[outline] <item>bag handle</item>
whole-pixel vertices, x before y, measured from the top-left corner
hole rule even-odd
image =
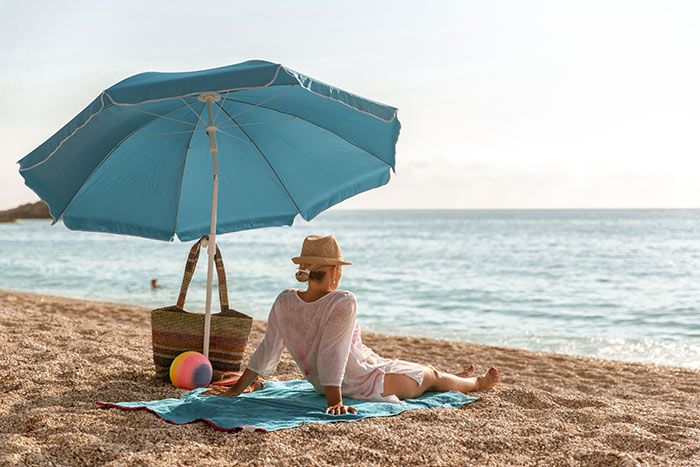
[[[208,235],[204,235],[192,246],[186,263],[183,277],[179,295],[177,302],[177,306],[184,309],[185,301],[189,286],[195,271],[196,265],[197,264],[202,243],[208,240]],[[225,312],[229,310],[226,276],[223,261],[217,244],[214,258],[218,280],[219,295],[221,311]]]

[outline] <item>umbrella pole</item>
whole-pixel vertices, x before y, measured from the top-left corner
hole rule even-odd
[[[218,170],[217,157],[218,149],[216,137],[217,126],[214,123],[212,108],[212,103],[217,102],[221,97],[215,93],[205,93],[199,96],[200,101],[206,102],[208,115],[208,124],[206,129],[209,139],[211,158],[212,156],[213,181],[210,232],[207,244],[208,256],[207,281],[205,309],[205,316],[203,342],[203,353],[208,359],[209,353],[212,294],[213,283],[214,259],[216,248],[217,203],[218,199]]]

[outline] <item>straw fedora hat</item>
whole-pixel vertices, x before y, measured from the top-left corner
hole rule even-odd
[[[352,263],[344,261],[342,256],[342,252],[339,245],[334,236],[330,235],[323,237],[316,235],[310,235],[305,238],[303,244],[300,256],[292,258],[292,262],[296,264],[323,265],[351,265]]]

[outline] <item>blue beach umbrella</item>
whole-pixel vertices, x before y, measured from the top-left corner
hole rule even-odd
[[[18,162],[26,185],[46,201],[55,224],[60,218],[69,229],[115,233],[164,240],[192,240],[209,233],[207,286],[205,311],[204,352],[208,356],[213,270],[216,234],[270,226],[291,225],[297,214],[308,221],[331,206],[358,193],[386,184],[395,165],[395,148],[400,128],[396,108],[359,97],[301,74],[281,65],[261,60],[201,71],[174,73],[147,72],[127,78],[101,93],[92,103],[44,143]]]

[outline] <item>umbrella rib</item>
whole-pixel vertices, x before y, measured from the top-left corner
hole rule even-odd
[[[267,98],[263,100],[257,104],[248,104],[253,106],[253,108],[247,109],[231,117],[226,111],[226,113],[233,122],[234,117],[235,118],[239,117],[244,114],[252,110],[256,107],[262,106],[262,104],[266,103],[283,95],[292,90],[296,85],[289,85],[289,87],[281,92],[277,94]],[[222,97],[223,100],[230,100],[227,98],[228,92],[227,95]],[[219,105],[220,109],[223,108]]]
[[[186,130],[184,131],[167,132],[157,133],[151,133],[141,134],[138,136],[163,136],[179,134],[187,134],[192,133],[193,130]]]
[[[216,122],[221,111],[221,107],[219,107],[214,117],[213,121]],[[226,98],[230,93],[232,91],[227,91],[223,94],[222,98]]]
[[[200,121],[205,124],[206,124],[202,118],[199,114],[200,113],[195,112],[193,108],[188,104],[184,98],[180,98],[180,99],[195,115],[198,119]],[[201,109],[200,112],[201,114]],[[195,126],[196,128],[196,123]]]
[[[178,193],[177,203],[176,214],[175,222],[172,236],[174,237],[177,233],[177,229],[179,220],[179,210],[181,202],[182,189],[184,182],[184,176],[186,168],[186,165],[191,146],[192,139],[195,132],[198,124],[195,124],[194,128],[193,128],[187,143],[185,151],[182,173],[181,172],[180,187]],[[199,113],[203,110],[207,103],[203,103]]]
[[[119,106],[133,111],[134,111],[157,117],[183,124],[194,126],[192,123],[177,119],[167,117],[172,111],[166,113],[162,115],[147,111],[128,106]],[[182,106],[175,110],[181,110],[186,106]]]
[[[247,141],[243,139],[233,135],[232,134],[222,130],[223,129],[217,128],[217,132],[221,133],[239,141],[246,144],[250,144],[249,141]],[[234,126],[232,125],[228,127],[226,128],[230,128]]]
[[[355,147],[365,152],[383,163],[393,169],[393,167],[387,162],[370,151],[356,144],[335,132],[325,127],[299,116],[270,107],[262,105],[258,105],[230,98],[226,98],[227,101],[235,102],[276,112],[293,117],[297,118],[332,134],[345,141]]]
[[[221,105],[217,104],[221,109],[228,117],[239,129],[243,133],[266,163],[277,179],[287,195],[292,202],[296,209],[301,216],[301,210],[299,206],[284,183],[279,175],[270,162],[258,146],[243,128],[241,128],[231,115],[223,107],[223,105]]]
[[[109,152],[82,183],[73,195],[66,206],[54,219],[53,224],[55,224],[63,215],[71,205],[75,198],[82,188],[94,175],[101,167],[125,141],[131,137],[135,133],[157,120],[157,118],[154,118],[133,130],[128,134],[113,148]],[[168,112],[165,115],[181,110],[185,107],[183,106]]]
[[[229,128],[237,126],[243,127],[250,126],[255,126],[269,124],[285,122],[287,121],[296,119],[297,117],[282,118],[284,119],[266,121],[258,122],[244,123],[236,125],[234,124],[217,127],[220,129],[225,128]]]

